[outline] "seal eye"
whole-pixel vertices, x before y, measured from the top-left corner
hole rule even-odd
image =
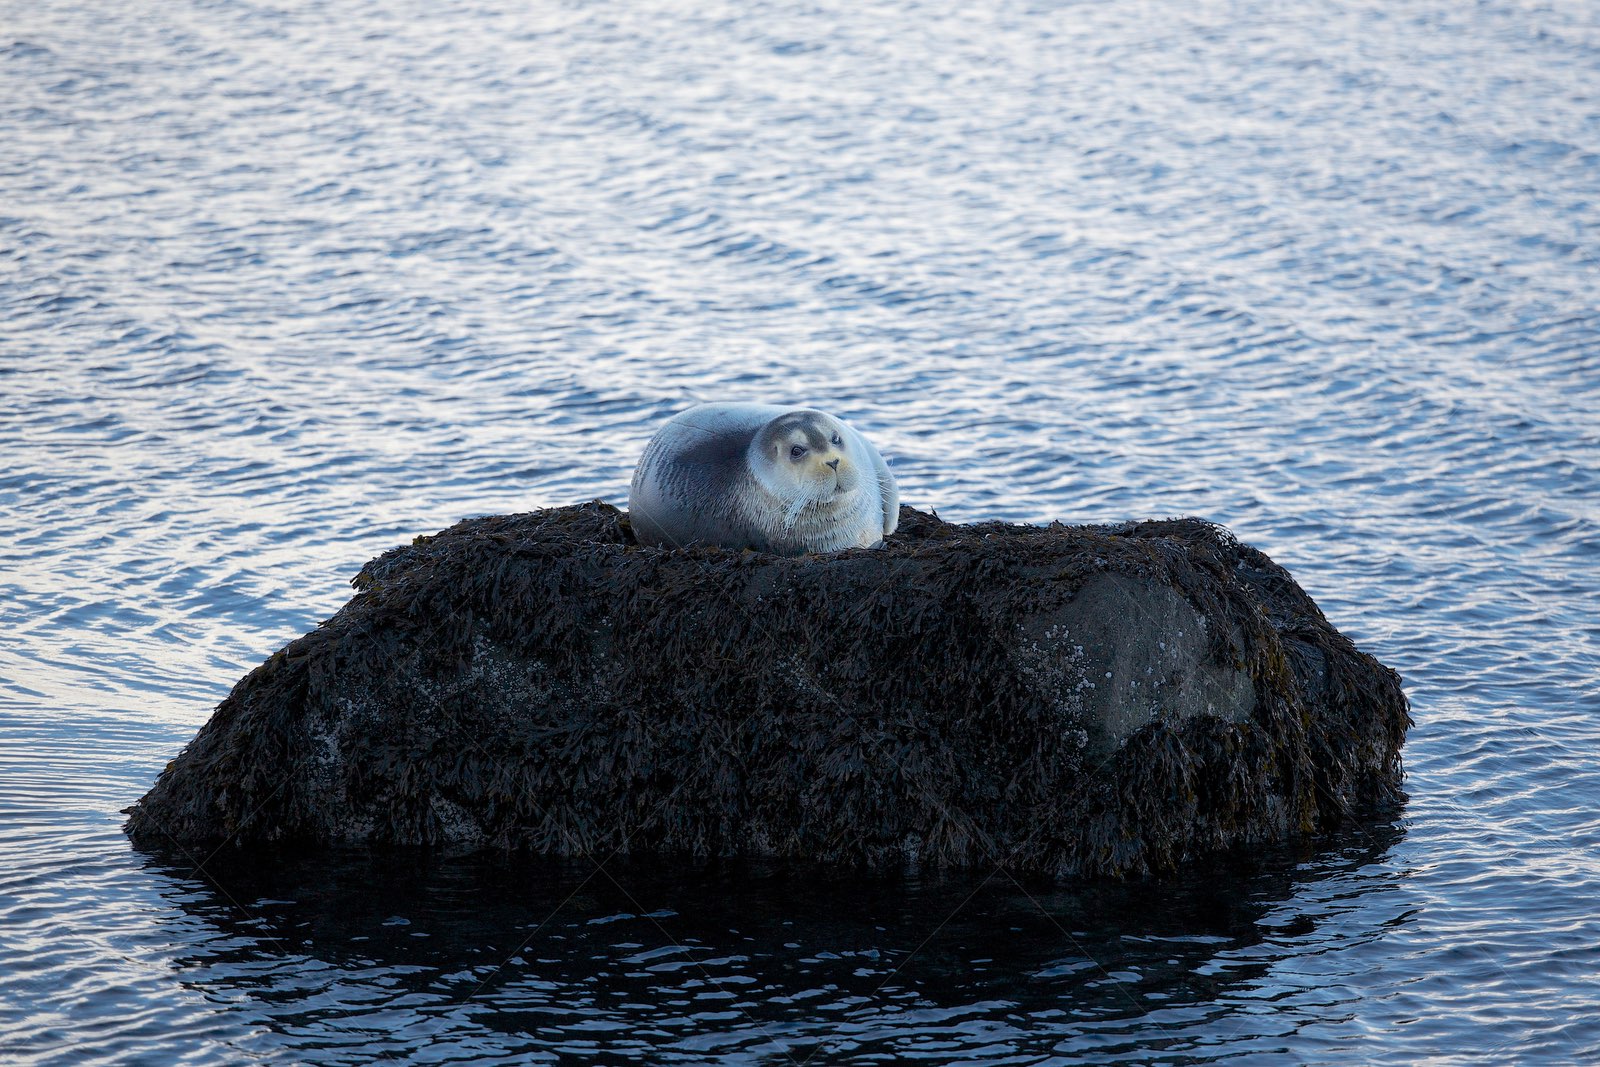
[[[794,445],[790,450],[790,456],[792,460],[798,460],[806,454],[807,450],[804,446],[798,445]]]
[[[836,433],[834,433],[831,438],[831,443],[836,446],[841,446],[842,442],[840,436]]]

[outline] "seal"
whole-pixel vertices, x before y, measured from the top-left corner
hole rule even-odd
[[[749,403],[715,403],[695,406],[671,418],[648,442],[633,476],[628,516],[640,544],[721,546],[795,555],[876,546],[898,526],[899,490],[880,453],[866,438],[840,420],[822,411]]]

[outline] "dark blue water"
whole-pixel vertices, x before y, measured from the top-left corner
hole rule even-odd
[[[36,1063],[676,1062],[681,1063],[1600,1063],[1600,9],[1585,3],[889,3],[870,5],[258,3],[178,0],[164,5],[10,4],[0,17],[0,1062]],[[812,402],[865,429],[888,456],[908,501],[955,520],[1092,521],[1193,513],[1221,522],[1292,569],[1337,625],[1405,676],[1417,723],[1407,748],[1409,804],[1395,821],[1302,848],[1228,859],[1158,885],[1065,887],[1019,882],[1003,869],[881,877],[676,859],[557,863],[450,856],[144,856],[120,836],[120,818],[245,670],[337,609],[365,559],[464,516],[625,496],[633,460],[658,421],[695,400]]]

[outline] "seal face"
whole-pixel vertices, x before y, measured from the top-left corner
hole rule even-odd
[[[898,526],[898,486],[877,449],[854,429],[826,412],[761,404],[720,403],[695,406],[671,418],[648,443],[633,476],[629,507],[630,520],[639,543],[686,547],[692,544],[752,549],[790,555],[875,546]]]

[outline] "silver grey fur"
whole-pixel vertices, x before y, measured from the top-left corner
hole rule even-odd
[[[641,544],[693,545],[747,548],[789,555],[874,546],[898,526],[899,490],[880,453],[866,438],[838,419],[821,411],[750,403],[720,403],[695,406],[670,419],[647,444],[633,477],[629,513],[634,533]],[[773,454],[785,439],[816,455],[790,461],[787,453]],[[836,432],[841,444],[832,446],[831,433]],[[824,456],[834,456],[832,464],[818,462]],[[832,485],[819,482],[831,472]]]

